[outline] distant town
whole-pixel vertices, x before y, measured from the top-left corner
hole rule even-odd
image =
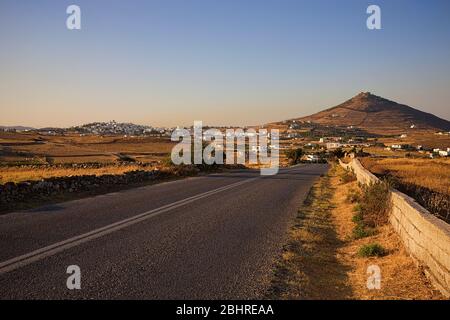
[[[380,136],[365,132],[355,126],[339,126],[323,125],[309,121],[293,120],[287,120],[282,122],[283,127],[280,131],[279,137],[280,141],[280,150],[286,150],[294,148],[303,148],[307,153],[303,156],[303,160],[312,162],[319,161],[325,152],[338,149],[361,148],[359,149],[374,147],[390,151],[416,152],[430,158],[450,156],[450,146],[439,148],[417,144],[402,142],[408,138],[408,134],[392,135],[385,136],[398,142],[388,144],[379,141]],[[193,135],[193,127],[155,127],[147,125],[139,125],[131,123],[121,123],[114,120],[106,122],[97,122],[66,128],[45,128],[37,129],[26,127],[0,127],[0,131],[9,132],[25,133],[29,132],[45,136],[72,135],[87,136],[91,135],[104,136],[121,136],[125,138],[142,137],[152,137],[169,138],[174,130],[186,129]],[[435,131],[435,136],[450,136],[450,132],[444,131]],[[244,136],[248,138],[253,134],[245,131]],[[220,127],[219,129],[224,131],[232,127]],[[268,126],[252,127],[254,128],[271,128]],[[216,145],[216,148],[223,148],[223,145]],[[414,124],[409,128],[414,130]],[[247,129],[246,126],[239,129]],[[267,137],[270,139],[270,132]]]

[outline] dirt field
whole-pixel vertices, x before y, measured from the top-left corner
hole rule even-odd
[[[44,178],[77,175],[88,175],[119,174],[129,171],[146,169],[150,166],[160,166],[169,158],[171,150],[176,143],[171,141],[168,137],[161,138],[157,137],[139,137],[107,136],[70,134],[53,136],[49,135],[41,135],[30,133],[18,133],[0,132],[0,183],[13,182],[20,182],[28,180],[39,180]],[[285,149],[279,151],[280,159],[280,166],[287,166],[288,162],[285,153]],[[99,165],[99,168],[88,167],[91,164]],[[260,164],[248,167],[261,168]],[[117,166],[119,162],[129,164]],[[280,144],[286,149],[285,141]],[[82,165],[88,165],[87,169]],[[81,165],[76,167],[72,165]]]
[[[387,146],[394,144],[408,144],[416,146],[421,145],[425,148],[438,148],[445,149],[450,146],[450,134],[443,134],[441,135],[434,132],[414,132],[413,130],[409,130],[412,132],[401,132],[403,133],[407,133],[407,137],[401,139],[397,137],[393,138],[380,138],[379,141],[383,143]]]
[[[13,182],[19,182],[29,180],[39,180],[44,178],[79,175],[121,174],[129,171],[136,170],[148,169],[147,165],[154,166],[159,165],[167,159],[174,144],[169,138],[147,137],[101,136],[60,135],[56,136],[48,135],[41,135],[30,133],[18,133],[0,132],[0,183]],[[90,164],[94,164],[93,168]]]
[[[0,164],[11,164],[76,163],[111,163],[119,159],[121,154],[131,157],[137,161],[144,162],[158,161],[167,156],[175,143],[171,142],[169,138],[147,137],[100,136],[90,136],[70,135],[58,136],[42,135],[27,133],[8,133],[2,132],[0,135]]]

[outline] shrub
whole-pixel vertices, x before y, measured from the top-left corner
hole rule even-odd
[[[352,222],[356,224],[352,232],[352,238],[355,239],[359,239],[367,237],[372,236],[376,233],[376,230],[366,225],[363,215],[361,211],[361,207],[358,203],[354,208],[355,214],[352,218]]]
[[[290,164],[292,165],[300,163],[302,157],[304,153],[302,149],[300,148],[296,148],[298,149],[293,149],[286,151],[286,157],[287,157]]]
[[[357,213],[360,213],[361,215],[362,208],[360,203],[358,203],[353,207],[353,211]]]
[[[375,229],[368,227],[367,227],[362,223],[357,223],[357,224],[354,228],[352,233],[353,239],[359,239],[367,237],[372,236],[376,233]]]
[[[366,224],[372,227],[380,225],[387,223],[388,219],[388,213],[390,205],[390,184],[386,181],[378,181],[380,182],[373,183],[367,186],[362,186],[362,194],[360,202],[361,209],[361,213]]]
[[[342,148],[338,148],[336,149],[331,152],[332,156],[333,156],[339,159],[344,157],[345,155],[345,150],[344,152]]]
[[[171,167],[176,165],[172,162],[171,156],[169,155],[170,156],[166,156],[163,160],[162,158],[161,164],[166,167]]]
[[[348,193],[346,199],[347,202],[351,203],[355,203],[359,202],[361,198],[361,194],[357,190],[351,189]]]
[[[353,171],[345,170],[343,174],[341,175],[340,180],[342,183],[346,183],[354,181],[356,181],[356,176]]]
[[[355,224],[359,224],[363,223],[363,217],[361,213],[359,213],[355,214],[352,218],[352,222],[357,223]]]
[[[123,162],[136,162],[136,160],[130,156],[123,153],[118,153],[117,155],[119,159],[118,160],[118,161]]]
[[[197,172],[201,171],[202,172],[212,172],[216,171],[225,167],[224,164],[216,164],[218,163],[207,164],[203,158],[201,163],[195,165],[194,155],[195,157],[194,143],[192,143],[191,146],[190,164],[180,163],[182,164],[177,165],[172,162],[171,155],[169,155],[163,159],[161,163],[165,166],[170,168],[171,167],[183,167],[184,169],[189,168],[188,170],[192,170],[195,166]],[[203,143],[201,152],[204,153],[204,149],[209,145],[207,143]],[[226,153],[223,154],[224,163],[226,159]],[[215,156],[215,149],[210,156]],[[244,166],[236,165],[237,168],[241,168]],[[180,151],[180,156],[184,155]]]
[[[387,254],[387,252],[380,244],[375,243],[371,244],[364,245],[359,249],[358,254],[361,257],[372,257],[376,256],[379,257],[383,256]]]

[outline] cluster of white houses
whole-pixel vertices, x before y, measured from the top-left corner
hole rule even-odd
[[[434,149],[433,148],[433,153],[435,153],[442,157],[448,157],[450,154],[450,148],[445,149],[447,150],[442,150],[438,148]]]
[[[419,145],[414,148],[409,145],[395,144],[394,144],[389,147],[384,148],[387,150],[409,150],[414,149],[422,153],[424,152],[423,146]],[[450,147],[449,147],[445,149],[435,148],[431,150],[427,151],[427,152],[432,158],[435,156],[447,157],[450,156]]]

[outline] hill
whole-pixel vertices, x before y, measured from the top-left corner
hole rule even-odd
[[[22,126],[0,126],[0,130],[11,130],[22,131],[26,131],[35,130],[35,128]]]
[[[381,134],[396,134],[408,131],[450,131],[450,121],[438,117],[432,114],[421,111],[406,105],[400,104],[372,94],[368,92],[363,92],[348,100],[341,104],[309,116],[293,119],[300,122],[312,122],[324,126],[347,127],[352,127],[360,129],[370,133]]]

